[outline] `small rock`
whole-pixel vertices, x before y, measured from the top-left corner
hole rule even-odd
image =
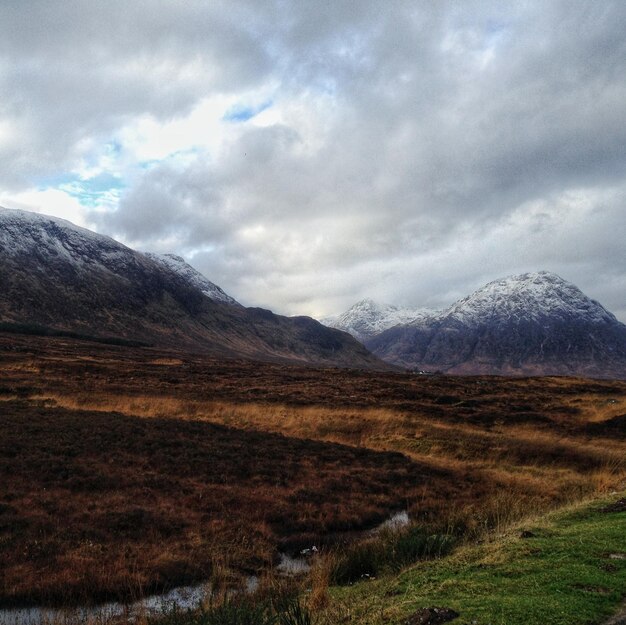
[[[451,621],[459,616],[460,614],[449,608],[432,607],[428,608],[424,608],[417,611],[405,621],[405,625],[440,625]]]
[[[600,510],[605,513],[618,512],[626,512],[626,498],[622,498],[616,502],[605,507]]]

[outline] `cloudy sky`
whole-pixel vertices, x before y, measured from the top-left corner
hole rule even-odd
[[[0,0],[0,205],[57,215],[114,237],[138,249],[179,253],[244,304],[264,306],[286,314],[323,315],[342,311],[363,296],[409,306],[442,307],[491,280],[510,274],[547,268],[572,281],[626,322],[626,3],[622,0],[451,1],[310,0],[106,0]]]

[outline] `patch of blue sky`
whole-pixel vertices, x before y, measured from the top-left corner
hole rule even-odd
[[[248,121],[269,108],[273,105],[273,100],[269,99],[257,105],[248,105],[240,103],[233,106],[226,111],[222,119],[225,121],[235,123],[240,123]]]
[[[171,165],[185,165],[199,157],[201,154],[204,159],[208,159],[210,157],[202,147],[194,146],[187,149],[175,151],[169,154],[163,158],[146,160],[137,162],[136,166],[142,171],[146,171],[152,169],[157,166],[165,164]]]
[[[150,159],[148,160],[138,161],[136,165],[139,169],[145,171],[149,170],[163,162],[161,159]]]
[[[97,193],[82,193],[77,196],[81,205],[85,207],[101,211],[107,211],[116,209],[118,207],[121,195],[121,190],[110,190]]]
[[[104,206],[110,206],[116,203],[122,191],[125,187],[124,183],[120,178],[109,173],[104,172],[91,178],[85,179],[75,176],[53,186],[78,199],[81,205],[92,208],[96,208]]]
[[[115,189],[116,190],[124,188],[125,184],[119,176],[107,172],[103,172],[91,178],[78,181],[84,190],[95,193],[107,191]]]
[[[116,155],[116,156],[121,154],[123,147],[120,141],[114,140],[106,144],[106,150],[109,154]]]

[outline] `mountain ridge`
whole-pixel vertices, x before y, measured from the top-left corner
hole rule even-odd
[[[626,378],[626,326],[596,301],[589,298],[576,286],[551,272],[541,271],[512,276],[492,281],[438,314],[389,329],[365,341],[366,346],[383,359],[401,366],[428,371],[443,371],[456,374],[551,375],[582,375],[592,377]]]
[[[519,298],[524,298],[525,317],[531,316],[535,318],[548,317],[555,313],[566,314],[574,317],[584,315],[591,321],[597,322],[604,321],[617,322],[616,317],[595,300],[588,297],[577,287],[554,273],[545,270],[509,276],[489,282],[469,295],[459,300],[440,313],[440,317],[451,316],[465,323],[475,323],[485,315],[484,306],[489,305],[501,310],[505,309],[511,314],[520,313],[516,305]]]
[[[228,294],[220,287],[212,282],[188,263],[180,256],[173,254],[161,254],[150,252],[145,252],[147,257],[177,273],[182,277],[190,284],[202,291],[202,293],[211,299],[233,305],[240,306],[242,305]]]
[[[346,333],[324,327],[317,321],[304,317],[287,318],[259,308],[246,308],[207,297],[186,275],[116,241],[61,219],[18,210],[0,209],[0,323],[25,324],[97,337],[113,337],[223,356],[334,366],[354,366],[368,368],[384,368],[388,367]]]

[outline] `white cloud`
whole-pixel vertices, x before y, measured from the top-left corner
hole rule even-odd
[[[84,207],[77,198],[60,189],[36,190],[32,189],[16,193],[0,193],[0,206],[46,214],[66,219],[80,226],[87,227],[91,225],[86,218]]]

